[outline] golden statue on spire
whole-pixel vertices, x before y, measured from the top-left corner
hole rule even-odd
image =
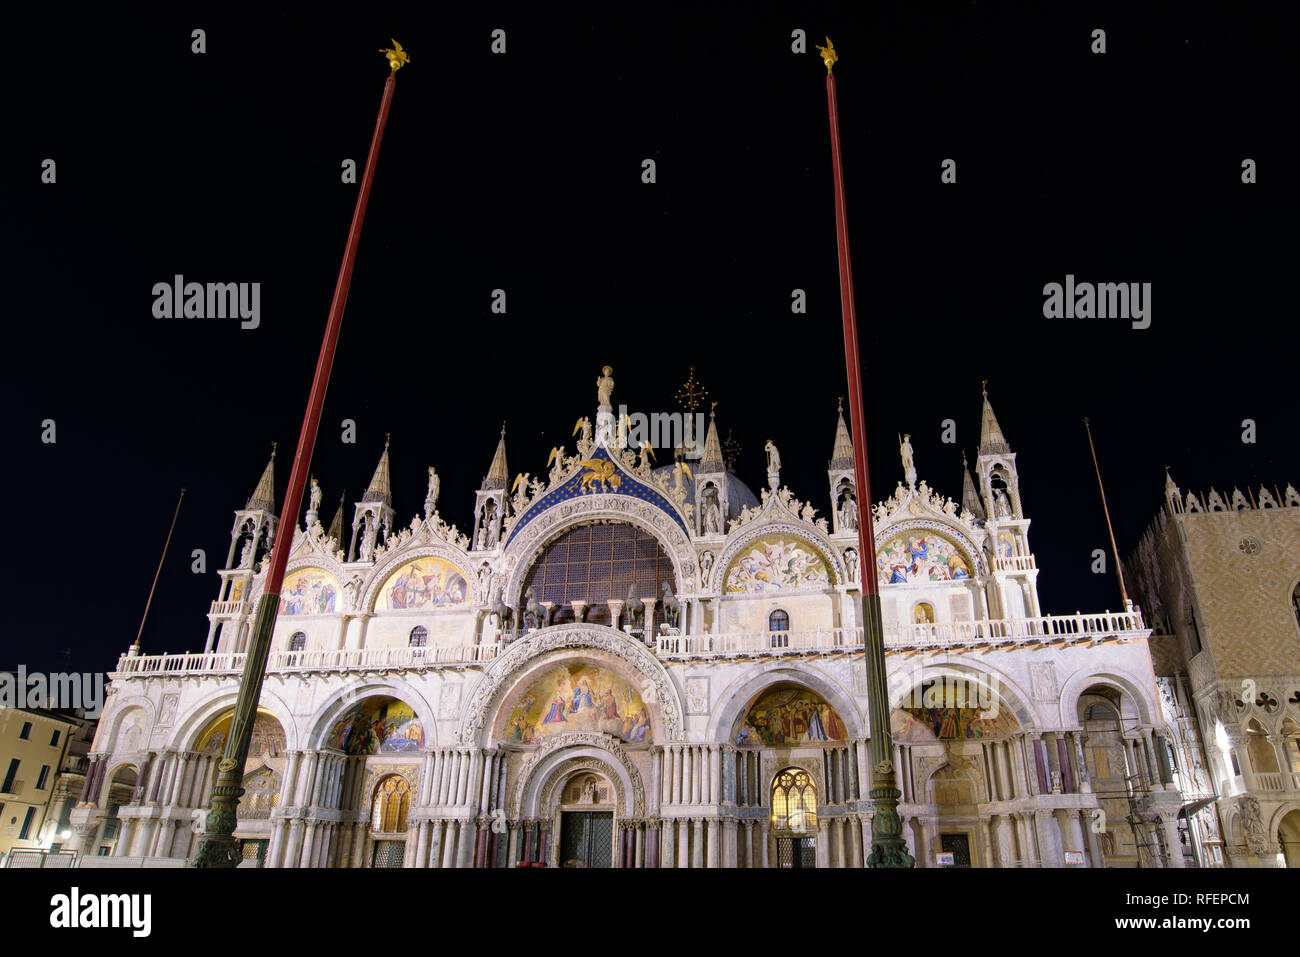
[[[838,61],[838,56],[829,37],[826,37],[826,47],[818,45],[816,47],[820,52],[827,69],[829,75],[831,74],[833,65]]]
[[[380,52],[385,54],[389,62],[391,71],[393,75],[403,66],[410,62],[409,56],[403,49],[400,43],[392,39],[393,48],[389,49],[381,49]]]

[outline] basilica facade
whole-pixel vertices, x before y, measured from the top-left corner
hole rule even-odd
[[[856,867],[870,854],[869,737],[891,733],[906,840],[920,867],[1182,866],[1189,863],[1182,798],[1142,617],[1136,610],[1052,616],[1042,609],[1016,457],[984,395],[978,451],[955,500],[919,481],[909,442],[902,443],[902,481],[872,514],[884,618],[892,727],[869,727],[861,621],[857,482],[846,421],[827,416],[824,452],[831,451],[825,488],[793,491],[782,484],[777,432],[758,495],[730,469],[712,416],[703,442],[658,465],[614,415],[610,369],[598,379],[596,417],[578,420],[576,453],[557,447],[542,470],[510,477],[503,429],[463,532],[439,512],[439,476],[431,467],[424,511],[405,522],[392,509],[388,444],[345,535],[342,515],[323,528],[315,480],[303,526],[276,528],[273,459],[235,521],[202,652],[121,656],[94,745],[86,789],[71,819],[84,864],[182,865],[196,849],[236,698],[252,617],[275,543],[291,549],[236,829],[251,867]]]

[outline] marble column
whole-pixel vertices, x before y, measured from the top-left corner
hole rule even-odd
[[[646,828],[645,841],[646,845],[645,854],[645,868],[658,868],[660,864],[660,822],[656,820],[646,821]]]
[[[696,817],[693,821],[693,834],[691,860],[690,866],[697,869],[703,868],[705,864],[704,845],[704,820]]]
[[[711,818],[708,822],[707,859],[707,867],[714,868],[721,866],[721,832],[720,821],[716,818]],[[697,823],[697,833],[700,833],[700,825]],[[716,748],[714,756],[716,757]]]
[[[661,837],[661,851],[659,859],[659,866],[666,868],[672,868],[676,866],[675,848],[676,823],[673,819],[661,821],[660,833]]]
[[[854,868],[864,868],[863,843],[863,827],[861,817],[855,814],[850,820],[849,842],[850,846],[850,866]]]
[[[690,819],[683,818],[676,821],[677,829],[677,868],[690,868]]]
[[[998,867],[1007,868],[1014,866],[1015,858],[1014,840],[1012,830],[1013,826],[1008,816],[1004,814],[996,817],[995,826],[997,850]]]
[[[1078,789],[1080,793],[1092,793],[1092,785],[1083,748],[1083,741],[1086,736],[1083,731],[1072,731],[1067,734],[1073,746],[1072,751],[1074,758],[1078,783]]]
[[[1163,828],[1167,850],[1167,861],[1166,866],[1173,868],[1184,868],[1186,864],[1181,841],[1177,814],[1166,816],[1161,815],[1161,823]]]

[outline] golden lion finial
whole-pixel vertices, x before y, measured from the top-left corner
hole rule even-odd
[[[394,76],[398,69],[410,62],[409,56],[403,49],[399,42],[394,39],[392,40],[393,48],[389,49],[382,49],[378,52],[384,53],[389,61],[391,71]]]
[[[831,74],[833,65],[837,62],[838,56],[829,37],[826,37],[826,47],[818,45],[816,47],[820,52],[827,69],[829,75]]]

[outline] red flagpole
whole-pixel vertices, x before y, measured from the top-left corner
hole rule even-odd
[[[870,867],[913,867],[914,861],[907,851],[897,807],[901,793],[896,785],[883,639],[883,622],[880,602],[866,444],[865,423],[858,336],[853,293],[835,82],[831,68],[839,58],[828,37],[826,47],[819,47],[828,70],[826,80],[835,198],[838,260],[857,498],[861,580],[862,586],[861,617],[868,684],[871,760],[871,797],[875,810],[872,820],[872,850],[867,862]]]
[[[239,799],[244,793],[242,781],[280,600],[280,592],[305,487],[331,371],[377,159],[394,92],[396,71],[410,59],[394,40],[394,50],[385,50],[391,67],[385,86],[318,360],[271,555],[271,562],[254,618],[232,723],[211,801],[202,842],[192,863],[197,867],[236,867],[241,856],[240,843],[234,837]]]

